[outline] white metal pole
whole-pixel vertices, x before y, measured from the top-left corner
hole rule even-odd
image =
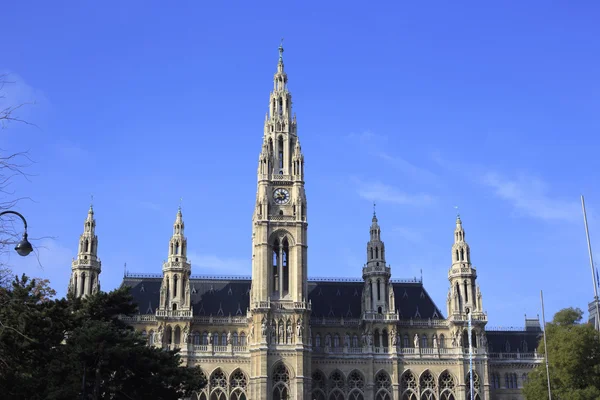
[[[470,400],[474,400],[473,374],[473,359],[472,336],[472,322],[471,313],[469,309],[468,314],[468,332],[469,354],[469,360],[470,382]]]
[[[587,243],[591,269],[593,281],[594,291],[594,300],[596,307],[595,327],[600,333],[600,317],[599,306],[598,289],[594,267],[593,258],[590,239],[586,212],[584,198],[582,194],[581,196],[582,208],[583,212]]]
[[[547,383],[549,400],[552,400],[550,380],[549,371],[548,354],[548,350],[546,336],[546,331],[545,314],[543,296],[543,291],[540,291],[540,295],[541,299],[543,327],[544,328],[543,333],[545,351],[544,353],[547,376]]]

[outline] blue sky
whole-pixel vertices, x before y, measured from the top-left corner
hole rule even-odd
[[[0,132],[0,147],[8,151],[28,149],[35,164],[29,167],[30,180],[17,180],[13,187],[17,195],[32,197],[17,207],[28,217],[31,237],[54,237],[37,241],[42,269],[32,257],[9,259],[16,271],[49,278],[60,294],[64,294],[91,196],[93,192],[104,290],[119,286],[125,262],[130,271],[160,273],[181,196],[194,274],[250,274],[251,217],[255,199],[257,162],[280,38],[285,37],[285,60],[306,163],[306,184],[309,207],[309,276],[360,276],[374,200],[394,278],[423,277],[425,286],[444,313],[455,216],[455,204],[459,206],[491,326],[523,325],[523,317],[539,314],[539,289],[545,292],[547,318],[564,306],[586,308],[593,295],[579,196],[585,193],[594,248],[600,252],[600,193],[597,182],[600,117],[600,46],[599,5],[595,2],[504,2],[494,5],[477,2],[379,2],[376,8],[359,2],[177,2],[175,6],[156,1],[54,2],[10,2],[4,5],[0,36],[4,37],[0,70],[10,73],[15,83],[6,88],[3,104],[36,100],[18,114],[39,127],[12,124]]]

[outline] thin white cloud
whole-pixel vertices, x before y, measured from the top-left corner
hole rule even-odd
[[[516,208],[528,216],[545,220],[555,220],[571,222],[576,222],[580,220],[581,216],[580,205],[576,199],[570,200],[566,200],[552,197],[548,193],[549,189],[547,184],[539,178],[523,175],[519,176],[515,179],[510,179],[497,173],[491,172],[486,172],[480,181],[485,185],[493,189],[497,196],[509,202]]]
[[[357,191],[360,197],[372,201],[376,201],[407,205],[421,206],[433,203],[435,199],[430,195],[424,193],[410,194],[402,191],[392,186],[377,182],[369,183],[357,181]]]
[[[198,274],[202,275],[206,274],[231,275],[251,275],[251,262],[250,258],[244,259],[229,257],[222,257],[211,254],[206,254],[201,252],[189,251],[188,254],[188,259],[191,261],[193,270]]]
[[[438,152],[431,156],[438,165],[455,174],[459,174],[475,183],[492,189],[496,196],[508,202],[517,210],[526,216],[546,221],[580,222],[582,217],[578,194],[571,195],[569,199],[561,198],[551,194],[550,185],[542,179],[530,174],[518,174],[514,177],[509,177],[505,174],[492,171],[476,164],[466,164],[444,159]],[[588,214],[588,218],[595,218],[595,214],[592,209]]]
[[[406,240],[413,243],[421,243],[425,240],[422,234],[413,228],[409,228],[401,226],[394,226],[391,230],[392,233],[397,235]]]
[[[438,184],[439,182],[437,175],[426,169],[417,166],[399,156],[393,156],[385,152],[377,152],[375,155],[383,160],[409,178],[422,183],[431,184]]]
[[[30,122],[30,117],[34,108],[27,105],[39,104],[48,104],[47,100],[42,92],[32,87],[20,76],[16,73],[4,70],[0,70],[0,76],[3,82],[0,89],[0,110],[8,108],[12,108],[19,107],[12,113],[12,117]],[[21,105],[26,105],[21,107]]]
[[[377,146],[381,145],[387,141],[387,136],[376,134],[370,131],[365,131],[361,133],[353,133],[349,134],[346,138],[350,141],[357,142],[362,145]]]

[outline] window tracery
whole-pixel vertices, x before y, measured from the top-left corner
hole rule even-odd
[[[375,393],[375,400],[392,400],[391,391],[391,380],[389,375],[385,371],[381,371],[376,375],[375,380],[375,387],[374,385]]]
[[[345,389],[345,379],[343,375],[339,370],[335,370],[330,374],[328,382],[330,391],[336,388],[343,389]]]
[[[288,370],[283,363],[278,363],[275,367],[273,371],[272,379],[273,385],[273,400],[287,400],[289,397],[289,389],[290,375]]]
[[[352,389],[356,388],[362,391],[364,388],[364,379],[362,375],[356,370],[354,370],[349,374],[348,379],[348,386],[351,390]]]
[[[440,375],[439,380],[440,400],[455,400],[454,389],[456,385],[454,379],[447,370]]]

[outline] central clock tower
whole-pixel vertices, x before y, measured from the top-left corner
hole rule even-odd
[[[296,116],[292,114],[292,97],[287,86],[287,75],[284,71],[283,54],[283,46],[279,47],[280,54],[277,70],[274,76],[274,86],[270,95],[269,110],[265,118],[262,150],[259,157],[256,205],[253,216],[253,257],[252,280],[252,302],[304,302],[307,298],[307,265],[306,261],[307,247],[306,239],[307,225],[306,199],[304,187],[304,161],[297,132]]]
[[[250,303],[251,311],[248,341],[252,362],[250,398],[264,399],[279,398],[308,399],[310,392],[310,335],[309,331],[310,307],[307,298],[307,205],[304,187],[304,161],[298,136],[296,118],[292,111],[292,97],[287,87],[288,79],[284,70],[283,47],[280,45],[278,62],[269,101],[269,109],[265,117],[262,147],[258,161],[256,202],[252,220],[252,283]],[[269,378],[281,362],[288,366],[294,377],[290,379],[289,393],[274,393],[279,390]]]

